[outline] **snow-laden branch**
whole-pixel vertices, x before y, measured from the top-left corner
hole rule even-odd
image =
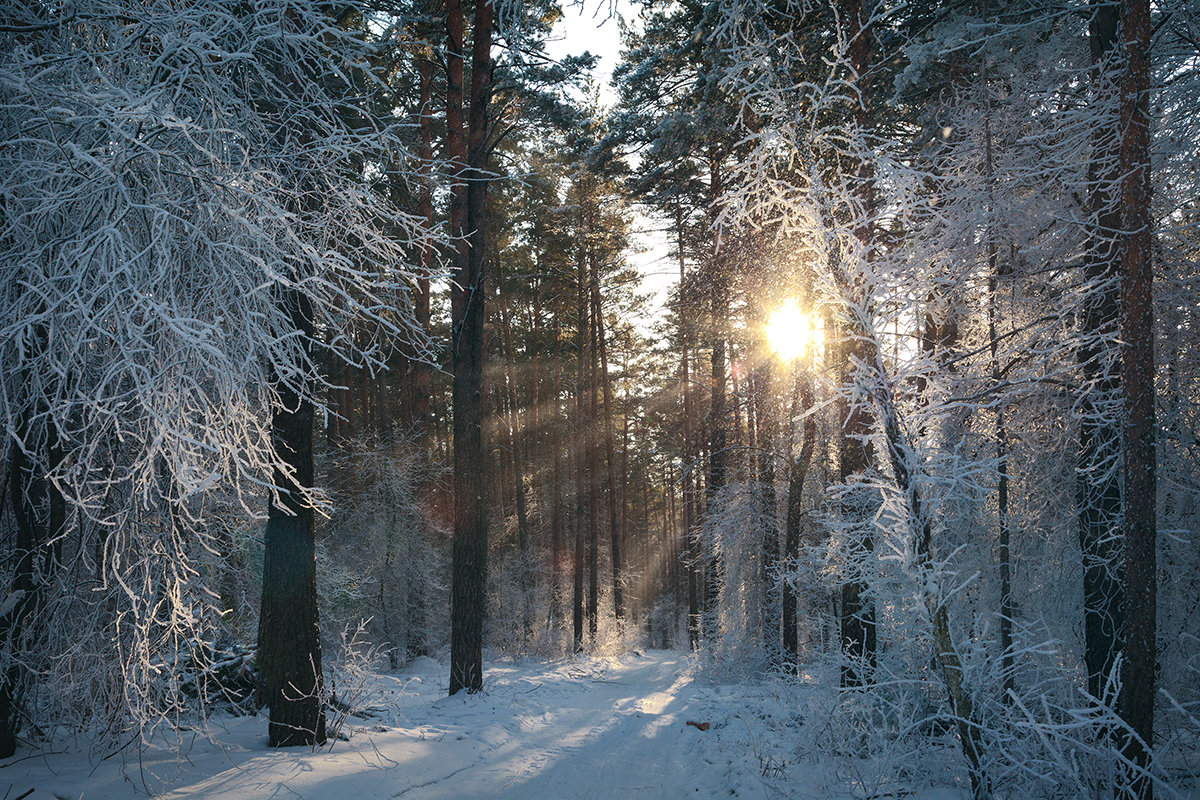
[[[271,440],[270,419],[283,387],[322,406],[326,356],[380,369],[393,347],[432,359],[432,345],[414,321],[415,251],[434,236],[417,217],[391,203],[391,189],[419,180],[400,117],[377,65],[380,46],[367,31],[344,24],[370,10],[352,3],[336,21],[317,3],[80,0],[67,15],[40,4],[13,5],[14,26],[0,35],[0,346],[0,422],[6,435],[5,460],[19,447],[34,478],[45,477],[67,502],[69,524],[48,534],[100,586],[119,586],[116,617],[97,616],[133,649],[122,653],[128,702],[144,710],[154,653],[190,640],[186,630],[202,624],[209,600],[195,579],[199,554],[220,551],[210,498],[230,497],[246,516],[258,516],[274,468],[282,464]],[[307,343],[279,299],[297,291],[311,302],[315,340]],[[30,658],[25,665],[57,674],[58,667]],[[67,613],[70,593],[49,614]]]

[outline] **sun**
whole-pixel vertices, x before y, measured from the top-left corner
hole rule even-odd
[[[797,359],[806,355],[810,347],[815,347],[819,334],[815,328],[812,317],[801,312],[797,302],[788,300],[769,315],[765,330],[768,343],[780,358],[787,360]]]

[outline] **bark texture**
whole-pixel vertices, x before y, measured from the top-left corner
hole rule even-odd
[[[451,232],[459,241],[451,288],[452,344],[453,353],[454,517],[451,588],[451,663],[449,693],[482,690],[482,642],[486,603],[487,564],[486,465],[482,431],[483,402],[482,385],[484,350],[484,286],[487,99],[490,83],[493,4],[489,0],[476,5],[473,31],[471,88],[465,164],[462,160],[463,13],[459,0],[447,0],[448,150],[461,166],[461,179],[452,193]]]
[[[1123,748],[1125,757],[1133,766],[1130,780],[1138,800],[1151,800],[1155,789],[1146,771],[1154,741],[1154,702],[1156,694],[1156,596],[1157,592],[1156,523],[1156,436],[1153,284],[1150,161],[1149,153],[1150,27],[1149,0],[1122,0],[1120,22],[1127,66],[1121,82],[1121,143],[1120,156],[1122,227],[1125,235],[1122,259],[1121,304],[1121,369],[1125,423],[1123,433],[1124,476],[1123,483],[1125,543],[1124,586],[1127,602],[1125,621],[1126,652],[1122,665],[1122,688],[1118,709],[1134,735],[1127,735]]]

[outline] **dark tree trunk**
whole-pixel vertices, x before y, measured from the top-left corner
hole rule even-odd
[[[1009,445],[1006,421],[1006,407],[1002,404],[996,406],[995,427],[997,470],[997,509],[999,528],[997,559],[1000,585],[999,626],[1002,675],[1002,702],[1010,705],[1014,686],[1014,667],[1012,647],[1012,625],[1014,612],[1011,583],[1011,525],[1009,507],[1009,471],[1008,459]],[[998,279],[1002,271],[994,232],[988,231],[987,253],[989,274],[987,288],[987,310],[991,377],[993,386],[1000,387],[1001,371],[998,348],[996,296]],[[990,192],[993,180],[993,141],[989,114],[984,121],[985,145],[985,166]],[[995,203],[989,198],[989,209],[995,214]]]
[[[588,384],[589,424],[587,430],[588,476],[588,580],[587,614],[589,643],[595,646],[598,629],[599,553],[600,469],[599,462],[598,422],[599,418],[598,397],[599,368],[598,363],[598,310],[594,302],[590,302]],[[594,282],[595,254],[588,252],[593,273],[591,277]]]
[[[710,404],[708,420],[708,477],[705,494],[706,505],[710,514],[715,510],[715,503],[727,480],[727,456],[729,413],[726,400],[727,332],[729,309],[729,294],[725,266],[714,235],[709,256],[709,289],[711,336]],[[715,553],[709,552],[705,564],[703,634],[705,621],[716,622],[710,617],[719,598],[720,565]],[[721,157],[714,146],[709,153],[709,206],[710,222],[715,226],[723,189]]]
[[[550,431],[552,455],[552,469],[550,495],[551,510],[550,525],[551,533],[552,587],[551,608],[552,630],[557,630],[557,624],[562,619],[563,579],[562,575],[564,560],[562,505],[562,425],[560,408],[559,391],[562,381],[562,372],[560,363],[556,358],[552,388],[553,404],[553,415],[550,421]],[[553,330],[553,340],[557,345],[559,330],[558,319],[555,315]]]
[[[508,302],[500,286],[498,300],[501,322],[501,340],[504,353],[506,397],[508,408],[508,420],[509,448],[511,453],[514,500],[518,523],[519,581],[522,598],[522,633],[527,638],[533,634],[533,622],[531,602],[532,584],[532,548],[524,481],[524,456],[521,450],[521,431],[516,382],[517,372]]]
[[[433,198],[433,62],[425,57],[417,60],[419,87],[419,118],[420,144],[418,150],[419,166],[422,182],[418,197],[418,213],[426,229],[432,233],[435,224]],[[411,405],[411,421],[425,455],[428,455],[428,446],[432,366],[422,359],[412,362]],[[423,331],[429,332],[431,323],[431,306],[430,283],[428,277],[420,277],[415,300],[415,314],[417,323]],[[433,247],[425,241],[418,252],[420,274],[426,276],[432,271]]]
[[[1120,22],[1127,65],[1121,83],[1121,129],[1120,164],[1123,243],[1121,293],[1121,372],[1124,407],[1123,453],[1124,459],[1123,487],[1125,540],[1124,587],[1127,601],[1125,621],[1126,655],[1122,662],[1119,711],[1134,735],[1126,737],[1122,753],[1139,772],[1130,771],[1135,796],[1140,800],[1153,799],[1153,781],[1145,774],[1154,740],[1154,708],[1157,684],[1156,677],[1156,438],[1153,282],[1149,113],[1150,70],[1150,0],[1122,0]]]
[[[542,329],[542,314],[540,304],[541,287],[536,280],[532,286],[531,304],[527,307],[530,335],[526,349],[532,368],[528,386],[528,400],[525,412],[525,423],[523,427],[523,438],[527,443],[526,462],[529,472],[531,496],[535,499],[537,522],[533,529],[542,534],[538,537],[544,546],[546,539],[547,519],[542,507],[545,484],[543,463],[544,453],[546,399],[544,395],[543,358],[546,351]],[[535,263],[536,268],[541,269],[540,260]]]
[[[278,501],[270,504],[264,539],[264,561],[257,659],[263,703],[270,708],[269,745],[275,747],[322,744],[325,740],[322,661],[316,586],[314,511],[306,493],[313,485],[313,405],[294,388],[281,383],[277,387],[280,403],[272,415],[272,434],[277,456],[287,470],[277,467],[272,478],[278,490]],[[294,327],[309,343],[313,335],[312,308],[307,296],[292,290],[281,299]]]
[[[586,432],[590,424],[586,399],[588,388],[588,370],[590,342],[588,305],[587,298],[586,250],[581,244],[578,255],[576,297],[577,328],[576,333],[577,355],[576,396],[576,438],[572,448],[575,464],[575,517],[574,521],[575,539],[573,567],[573,651],[580,654],[584,648],[583,630],[584,622],[584,567],[586,556],[586,548],[584,531],[586,476]]]
[[[1000,587],[999,614],[1002,684],[1001,688],[1002,702],[1007,705],[1011,703],[1014,684],[1014,668],[1012,642],[1013,607],[1011,581],[1011,526],[1009,506],[1009,445],[1006,421],[1006,407],[1002,401],[995,409],[995,432],[997,467],[998,573]],[[1000,261],[994,222],[989,221],[986,246],[988,277],[986,302],[991,378],[993,387],[1000,388],[1002,373],[999,358],[999,341],[997,331],[997,280],[1007,273]],[[985,152],[984,171],[987,184],[987,208],[989,215],[997,215],[997,203],[995,197],[995,159],[993,141],[990,88],[990,64],[984,62],[983,85],[987,104],[983,121]],[[952,370],[947,347],[942,347],[942,358],[947,360],[945,368]]]
[[[630,410],[627,406],[623,419],[621,470],[620,503],[620,552],[626,563],[631,562],[631,554],[633,545],[630,544],[629,511],[629,484]],[[636,590],[629,601],[630,609],[630,617],[636,620],[639,614]],[[641,533],[643,545],[648,534],[647,529],[643,527]],[[614,581],[618,583],[627,578],[623,575],[619,576],[614,575]]]
[[[418,80],[418,126],[420,137],[418,156],[421,183],[417,199],[417,212],[427,232],[432,234],[435,224],[433,197],[434,178],[433,171],[433,82],[434,64],[429,58],[419,58],[417,62]],[[410,395],[402,428],[412,430],[423,466],[432,458],[431,443],[432,434],[431,403],[432,365],[419,358],[410,361]],[[426,629],[426,587],[423,581],[409,580],[406,585],[406,599],[405,608],[408,619],[405,652],[409,659],[427,654],[428,646],[424,633]],[[418,265],[420,272],[414,304],[416,323],[427,335],[431,329],[431,293],[428,275],[432,271],[434,251],[432,244],[427,241],[422,243],[418,251]],[[432,498],[433,488],[429,481],[423,480],[419,492],[421,505],[427,505]]]
[[[684,247],[684,224],[682,204],[676,204],[675,211],[676,246],[679,270],[678,304],[677,313],[681,348],[680,382],[683,412],[682,492],[682,537],[685,545],[680,548],[685,560],[684,569],[686,575],[687,627],[690,647],[694,650],[698,647],[701,628],[698,569],[699,535],[692,512],[695,489],[694,473],[693,404],[689,368],[689,355],[690,343],[688,317]]]
[[[842,646],[848,660],[842,674],[842,687],[865,687],[875,666],[876,648],[876,623],[874,602],[863,579],[855,578],[842,585],[840,622]],[[870,127],[869,106],[871,96],[869,76],[873,38],[863,0],[852,0],[845,11],[853,30],[850,51],[851,69],[862,100],[855,109],[856,124],[864,131]],[[873,459],[867,438],[872,430],[868,411],[859,404],[841,403],[839,408],[844,427],[841,441],[839,464],[840,479],[844,483],[867,468]],[[856,233],[869,255],[874,235],[868,216],[874,205],[874,178],[871,164],[863,160],[854,169],[857,192],[865,219]],[[847,508],[857,527],[852,545],[856,561],[867,566],[873,561],[874,542],[869,530],[872,513],[862,508]],[[869,363],[869,347],[861,336],[853,335],[846,340],[841,352],[842,384],[847,386],[854,381],[854,362]]]
[[[454,428],[454,537],[452,558],[450,695],[464,689],[473,693],[482,690],[482,642],[486,603],[487,564],[486,459],[482,435],[483,399],[482,388],[483,360],[485,213],[487,160],[486,133],[488,91],[491,77],[492,1],[485,0],[475,6],[469,122],[463,178],[467,179],[466,189],[456,184],[451,206],[451,234],[461,238],[451,286]],[[461,157],[463,15],[459,0],[447,0],[448,47],[447,150],[452,159]]]
[[[1093,158],[1089,168],[1090,193],[1088,200],[1091,227],[1085,260],[1085,276],[1091,287],[1081,315],[1080,332],[1083,340],[1078,354],[1084,387],[1081,406],[1076,502],[1083,571],[1085,658],[1089,693],[1100,698],[1122,646],[1124,595],[1120,574],[1121,538],[1118,528],[1121,512],[1119,458],[1120,428],[1114,414],[1120,390],[1120,378],[1111,340],[1117,332],[1119,310],[1118,259],[1117,239],[1122,220],[1117,194],[1120,177],[1119,143],[1115,120],[1097,126],[1092,133]],[[1113,90],[1106,67],[1111,61],[1117,37],[1118,10],[1115,6],[1097,5],[1089,25],[1093,90],[1097,103],[1110,102]]]
[[[777,654],[781,643],[781,594],[779,588],[780,531],[777,523],[774,452],[774,426],[768,402],[772,379],[771,367],[763,352],[763,361],[753,372],[751,378],[751,398],[753,402],[757,480],[761,494],[759,502],[766,524],[762,546],[762,603],[760,611],[764,633],[764,642],[769,652]]]
[[[875,665],[876,641],[876,626],[874,600],[868,596],[866,581],[856,577],[842,584],[840,622],[842,647],[848,660],[843,669],[841,683],[844,688],[864,687]],[[844,484],[869,467],[872,459],[872,450],[867,438],[871,431],[871,421],[867,410],[858,404],[843,401],[838,405],[844,427],[840,443],[839,476]],[[856,561],[865,566],[873,557],[873,538],[870,532],[872,512],[853,501],[843,509],[855,524],[851,546]],[[871,354],[868,347],[856,335],[846,339],[841,358],[843,386],[855,381],[853,363],[866,363]]]
[[[621,542],[622,529],[619,512],[620,508],[615,479],[616,465],[614,450],[615,430],[613,420],[613,399],[608,367],[606,336],[598,279],[593,266],[592,287],[592,298],[595,314],[600,362],[600,374],[605,410],[605,444],[607,465],[606,480],[606,491],[608,498],[614,613],[619,624],[624,620],[625,612],[622,581]]]
[[[803,509],[802,500],[804,486],[815,448],[816,432],[816,418],[810,414],[802,423],[801,447],[797,456],[790,459],[789,483],[785,529],[785,567],[790,570],[796,566],[799,556]],[[782,616],[784,649],[792,664],[798,664],[798,600],[795,589],[790,582],[785,581],[782,588],[783,592]],[[791,418],[796,419],[802,414],[808,413],[812,406],[812,390],[808,378],[797,364],[795,370],[791,409]],[[792,446],[793,436],[789,436],[789,452]]]
[[[330,389],[330,410],[327,427],[327,442],[334,447],[341,447],[351,435],[350,428],[353,412],[351,407],[352,399],[349,387],[350,379],[350,368],[343,360],[335,358],[335,362],[330,369],[331,380],[335,388]]]

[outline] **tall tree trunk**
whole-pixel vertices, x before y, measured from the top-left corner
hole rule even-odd
[[[710,276],[711,352],[709,434],[709,464],[706,497],[709,514],[713,514],[719,494],[727,482],[727,431],[729,411],[726,402],[726,338],[729,309],[727,278],[714,231],[710,256]],[[722,191],[721,157],[713,146],[709,152],[709,207],[711,222],[714,228]],[[705,595],[705,612],[712,614],[719,595],[720,566],[714,553],[709,553],[706,566]]]
[[[421,180],[417,201],[417,212],[426,231],[432,233],[435,226],[433,195],[434,184],[433,163],[433,85],[434,63],[428,58],[417,58],[418,83],[418,125],[420,140],[418,148],[418,168]],[[409,361],[411,394],[401,430],[414,435],[422,469],[427,468],[433,456],[431,442],[432,432],[431,405],[432,365],[425,359],[417,358]],[[407,618],[406,655],[411,659],[425,654],[428,648],[424,632],[426,628],[426,587],[423,581],[408,580],[406,590],[406,610]],[[418,267],[420,272],[414,304],[416,322],[424,333],[431,333],[431,293],[429,276],[433,267],[434,250],[431,241],[423,240],[418,251]],[[423,479],[418,490],[420,503],[425,507],[433,500],[433,487],[423,472]]]
[[[620,433],[620,552],[624,561],[622,569],[634,563],[634,573],[623,572],[622,577],[626,583],[635,582],[644,561],[633,561],[634,544],[630,543],[629,516],[629,419],[630,413],[629,392],[625,394],[625,413],[622,419],[622,433]],[[634,590],[629,599],[629,617],[636,623],[642,609],[641,596],[635,585]],[[643,527],[641,538],[642,545],[646,544],[647,532]],[[627,361],[622,366],[627,373],[629,366]]]
[[[629,563],[631,546],[629,543],[630,533],[628,517],[629,505],[629,487],[630,411],[628,403],[628,393],[626,393],[627,408],[623,418],[620,500],[620,551],[627,565]],[[638,596],[636,591],[630,601],[630,616],[636,621],[639,613],[637,600]],[[644,527],[641,532],[643,544],[648,533]],[[636,571],[634,576],[623,576],[625,580],[631,580],[636,577]],[[627,370],[627,363],[622,366]],[[619,577],[614,575],[615,582]]]
[[[849,688],[865,686],[875,665],[876,643],[876,625],[874,600],[868,596],[868,586],[862,578],[855,577],[842,584],[840,622],[842,646],[848,659],[842,670],[842,687]],[[843,400],[839,405],[840,417],[844,420],[839,455],[839,478],[845,484],[868,468],[872,460],[872,449],[867,438],[871,431],[870,415],[861,405]],[[854,520],[855,528],[852,534],[855,538],[851,545],[855,560],[868,565],[873,557],[873,538],[870,532],[872,513],[852,502],[845,506],[845,512]],[[842,383],[847,386],[855,381],[854,363],[864,363],[869,354],[862,341],[852,334],[845,342],[842,357]]]
[[[803,414],[809,414],[802,423],[801,446],[797,456],[789,459],[789,480],[785,530],[785,569],[794,569],[799,559],[803,511],[802,499],[805,481],[814,453],[816,437],[816,419],[810,412],[813,403],[811,383],[798,364],[793,366],[794,376],[791,409],[791,419],[796,420]],[[793,665],[798,664],[798,600],[795,589],[790,581],[784,581],[782,610],[783,640],[785,652]],[[789,454],[794,444],[794,435],[789,435]]]
[[[682,535],[686,544],[681,548],[685,561],[687,609],[687,627],[690,647],[694,650],[699,644],[701,624],[698,571],[699,535],[692,512],[695,489],[694,477],[693,406],[689,368],[689,337],[684,240],[684,224],[682,204],[678,202],[675,207],[675,223],[676,245],[679,270],[678,304],[677,313],[681,349],[680,379],[683,407],[682,500]]]
[[[314,510],[306,494],[313,486],[313,405],[293,387],[278,383],[279,404],[272,415],[272,436],[277,457],[283,466],[276,466],[272,480],[278,491],[278,500],[270,504],[264,539],[264,561],[257,657],[262,701],[270,708],[269,745],[275,747],[321,744],[325,742],[322,660],[316,588]],[[281,300],[296,331],[304,337],[306,357],[314,334],[311,301],[300,292],[289,290]]]
[[[420,143],[418,149],[419,170],[422,181],[418,195],[418,213],[427,231],[433,231],[435,223],[433,199],[433,62],[428,58],[417,59]],[[432,365],[422,359],[412,362],[412,377],[411,420],[424,456],[428,456],[428,446]],[[431,325],[431,297],[429,275],[433,268],[433,245],[424,239],[418,253],[420,274],[415,301],[415,319],[423,331],[429,333]]]
[[[501,337],[505,361],[505,382],[508,410],[508,429],[512,466],[513,491],[518,523],[519,577],[519,587],[522,597],[522,634],[527,638],[531,636],[533,627],[531,596],[532,545],[530,539],[530,530],[524,484],[524,460],[520,445],[521,434],[516,385],[517,373],[508,302],[501,286],[497,296],[501,320]]]
[[[1004,704],[1011,703],[1011,693],[1014,687],[1014,668],[1012,646],[1012,625],[1014,612],[1011,582],[1011,525],[1009,507],[1008,437],[1006,423],[1006,407],[1001,403],[995,410],[995,427],[997,470],[997,510],[999,527],[998,566],[1000,589],[999,618],[1002,682],[1001,691]],[[989,274],[987,288],[987,311],[991,378],[993,386],[999,387],[1001,380],[1001,371],[998,348],[996,296],[998,279],[1001,275],[997,244],[993,230],[988,231],[987,253]],[[990,194],[993,183],[993,141],[989,114],[984,121],[985,147],[985,166]],[[995,214],[995,202],[991,199],[988,210]],[[985,79],[985,91],[989,91]]]
[[[492,0],[476,3],[473,31],[471,87],[465,165],[462,160],[462,132],[463,17],[460,0],[447,0],[447,120],[448,124],[447,151],[456,167],[463,164],[451,198],[451,234],[460,238],[451,285],[454,427],[454,531],[451,598],[451,660],[449,694],[465,689],[472,693],[482,689],[482,641],[486,602],[487,565],[486,458],[482,435],[483,399],[482,391],[483,359],[485,220],[488,154],[486,144],[487,101],[491,76]]]
[[[329,370],[334,387],[330,391],[330,411],[327,428],[327,441],[331,446],[340,447],[352,436],[351,429],[353,414],[350,386],[351,368],[342,359],[334,357],[335,362]]]
[[[1119,141],[1116,123],[1110,119],[1092,129],[1093,158],[1088,170],[1090,230],[1084,265],[1090,293],[1085,297],[1080,326],[1082,341],[1078,354],[1084,389],[1082,393],[1076,502],[1083,573],[1085,656],[1089,694],[1101,698],[1121,647],[1125,598],[1120,575],[1121,537],[1118,527],[1121,514],[1119,451],[1121,431],[1115,413],[1120,387],[1120,377],[1111,342],[1117,332],[1120,299],[1118,280],[1118,233],[1122,225],[1118,194],[1120,178]],[[1094,101],[1102,108],[1112,101],[1111,64],[1116,43],[1119,12],[1115,6],[1097,4],[1089,26]]]
[[[620,523],[619,504],[616,489],[616,462],[614,452],[615,430],[613,420],[613,399],[608,367],[606,337],[597,270],[593,263],[591,290],[596,322],[600,367],[600,375],[605,411],[605,445],[607,465],[606,480],[606,490],[608,498],[614,613],[619,625],[624,621],[625,613],[622,581],[621,544],[622,528]]]
[[[550,445],[552,452],[552,469],[550,493],[550,521],[552,569],[551,573],[552,585],[551,610],[552,632],[557,630],[559,621],[562,620],[563,578],[562,574],[564,559],[562,507],[562,414],[560,410],[560,388],[562,384],[561,360],[555,359],[554,376],[551,389],[553,398],[553,414],[550,421]],[[559,320],[555,314],[552,331],[553,341],[557,345],[559,333]]]
[[[541,508],[545,480],[542,462],[545,436],[544,423],[545,410],[543,357],[546,349],[543,339],[542,316],[540,304],[541,288],[538,281],[533,281],[531,301],[527,309],[529,321],[530,337],[526,352],[532,367],[529,383],[528,400],[525,417],[524,438],[527,443],[527,462],[529,471],[531,492],[538,514],[537,530],[541,532],[540,541],[545,542],[546,517]]]
[[[1121,294],[1121,373],[1124,407],[1123,449],[1124,463],[1123,487],[1125,536],[1124,587],[1127,600],[1125,623],[1126,655],[1122,662],[1119,711],[1134,735],[1127,735],[1122,752],[1137,772],[1130,770],[1134,793],[1139,800],[1153,800],[1153,781],[1145,774],[1154,740],[1154,706],[1156,694],[1156,596],[1157,592],[1156,525],[1156,437],[1153,281],[1149,112],[1150,72],[1150,0],[1122,0],[1120,23],[1127,65],[1120,86],[1122,139],[1120,149],[1121,200],[1123,240]]]
[[[855,577],[841,586],[841,607],[840,622],[842,645],[848,660],[842,672],[842,687],[864,687],[875,665],[876,649],[876,625],[874,601],[864,580]],[[853,76],[862,99],[855,109],[855,121],[861,131],[869,130],[870,85],[867,79],[873,38],[869,28],[863,0],[852,0],[846,9],[851,28],[850,60]],[[839,474],[843,483],[867,469],[873,459],[868,439],[871,432],[871,421],[866,409],[859,404],[842,402],[839,408],[844,427],[840,445]],[[870,254],[873,233],[870,213],[874,206],[874,178],[871,165],[863,160],[852,169],[864,217],[855,233],[862,243],[864,252]],[[870,353],[864,337],[854,330],[841,347],[841,381],[844,386],[854,383],[854,363],[866,363]],[[872,515],[863,509],[847,509],[855,518],[858,526],[852,548],[859,563],[870,564],[873,559],[874,543],[869,530]]]
[[[662,537],[661,547],[665,554],[663,569],[663,593],[680,602],[684,599],[680,582],[682,553],[678,550],[682,541],[675,489],[674,466],[673,461],[668,459],[662,466],[663,476],[661,505],[662,521],[661,533]],[[649,537],[648,520],[649,509],[644,506],[650,502],[649,485],[649,472],[651,468],[649,463],[644,463],[641,468],[643,484],[642,488],[643,516],[645,520],[643,527],[644,536]],[[641,564],[644,569],[649,565],[648,558],[643,557]]]
[[[598,310],[595,301],[589,303],[590,313],[589,379],[588,383],[589,425],[587,431],[588,473],[588,585],[587,614],[589,642],[595,647],[598,628],[599,594],[599,541],[600,481],[598,427],[599,414],[598,401],[599,364],[598,351]],[[592,266],[594,280],[595,254],[589,249],[589,262]]]
[[[586,248],[581,245],[579,249],[576,279],[577,345],[576,408],[576,438],[571,449],[574,455],[576,476],[575,497],[575,541],[573,571],[573,648],[575,653],[581,653],[584,648],[583,630],[584,622],[584,567],[586,556],[586,548],[584,532],[585,502],[586,450],[587,430],[590,424],[586,399],[588,383],[591,338],[586,288]]]
[[[764,632],[764,642],[769,652],[778,653],[781,642],[781,628],[779,576],[780,531],[777,522],[774,451],[774,426],[768,402],[772,379],[771,366],[762,352],[762,362],[752,373],[751,398],[753,403],[756,456],[761,512],[766,522],[763,539],[761,616]]]

